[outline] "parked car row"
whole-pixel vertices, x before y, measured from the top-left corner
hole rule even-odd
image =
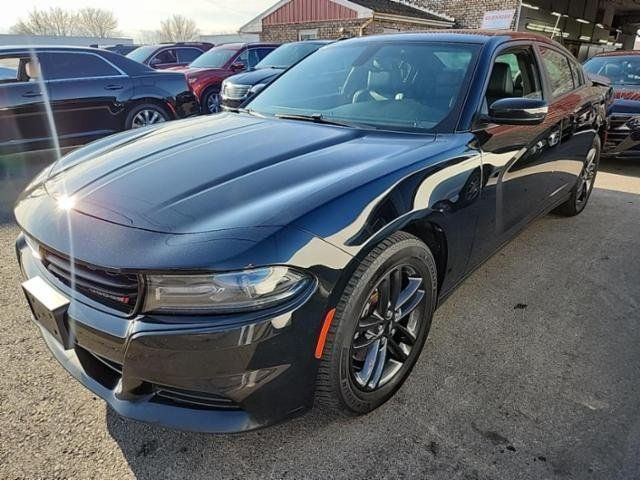
[[[166,71],[156,71],[121,55],[104,50],[78,47],[1,47],[0,52],[0,65],[6,69],[0,80],[0,153],[7,153],[79,145],[124,130],[187,117],[199,113],[199,103],[181,73]]]
[[[220,112],[222,83],[227,78],[241,72],[249,72],[232,83],[227,84],[225,100],[231,108],[236,108],[293,64],[329,42],[313,41],[280,45],[267,43],[233,43],[211,48],[212,44],[188,43],[153,45],[136,48],[124,57],[108,50],[77,47],[0,48],[0,153],[44,149],[60,146],[75,146],[115,132],[203,113]],[[49,108],[54,122],[49,122]]]
[[[74,151],[42,172],[23,193],[14,211],[22,232],[16,243],[25,294],[46,345],[69,373],[123,416],[176,428],[212,432],[235,432],[258,428],[296,416],[318,403],[334,414],[367,414],[391,398],[409,376],[425,344],[434,311],[468,275],[536,218],[551,211],[569,217],[584,211],[594,187],[605,131],[610,88],[590,80],[571,53],[549,38],[526,33],[461,31],[360,37],[326,45],[293,66],[234,111],[120,133]],[[198,98],[226,75],[259,63],[261,47],[234,45],[209,49],[185,71]],[[144,79],[155,74],[140,64]]]

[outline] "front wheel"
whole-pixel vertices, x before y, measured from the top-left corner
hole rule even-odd
[[[316,399],[320,405],[342,413],[363,414],[371,411],[390,399],[408,376],[420,353],[429,331],[436,300],[437,278],[435,261],[428,247],[417,238],[407,233],[397,232],[377,246],[358,266],[341,295],[322,353],[317,382]]]
[[[221,101],[220,92],[213,90],[209,90],[204,96],[202,106],[203,104],[203,113],[206,114],[218,113],[221,109]]]
[[[557,208],[555,212],[565,216],[573,216],[577,215],[583,211],[587,204],[594,186],[599,164],[601,147],[600,137],[596,137],[591,148],[588,153],[581,172],[568,200]]]

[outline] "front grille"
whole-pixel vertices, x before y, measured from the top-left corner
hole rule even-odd
[[[223,93],[223,97],[232,100],[240,100],[245,99],[251,87],[252,86],[246,85],[239,85],[230,83],[226,83]]]
[[[139,280],[135,274],[125,274],[72,261],[64,256],[45,250],[42,253],[43,264],[50,273],[64,284],[93,300],[109,307],[128,314],[133,312],[139,296]]]
[[[632,118],[632,115],[612,115],[609,120],[609,126],[607,133],[606,141],[604,146],[606,151],[615,150],[630,134],[630,129],[624,125]]]

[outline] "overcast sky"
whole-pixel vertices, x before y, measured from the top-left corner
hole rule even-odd
[[[76,9],[84,7],[95,7],[107,9],[114,12],[119,21],[119,28],[126,37],[136,36],[137,32],[144,30],[154,30],[158,28],[161,20],[176,13],[189,17],[195,20],[202,34],[236,31],[242,25],[273,4],[277,0],[128,0],[66,0],[3,0],[0,18],[0,33],[8,33],[9,28],[21,17],[25,17],[32,8],[46,9],[53,7]]]

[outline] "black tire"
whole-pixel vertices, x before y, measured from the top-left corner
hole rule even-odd
[[[601,146],[600,138],[597,135],[584,163],[583,168],[571,192],[569,199],[558,207],[553,212],[563,216],[576,216],[584,210],[587,204],[593,190],[600,160]]]
[[[205,92],[202,98],[201,109],[202,107],[202,113],[206,115],[209,114],[217,113],[221,111],[221,100],[220,93],[219,89],[212,88],[206,91]],[[213,102],[216,106],[212,111],[211,107],[210,102]]]
[[[127,115],[125,122],[125,128],[127,129],[138,128],[150,125],[169,121],[171,117],[166,109],[155,103],[141,103],[134,106]],[[138,123],[138,119],[146,116],[144,112],[149,112],[150,116],[147,118],[151,121],[143,124]],[[153,116],[157,114],[157,118]]]
[[[376,246],[357,267],[340,297],[324,346],[316,384],[316,404],[335,413],[354,415],[368,413],[387,401],[402,385],[410,373],[422,349],[429,331],[437,297],[437,274],[435,261],[429,248],[417,238],[405,232],[397,232]],[[379,375],[375,388],[368,384],[370,376],[364,379],[365,385],[361,384],[362,377],[358,377],[364,369],[354,375],[356,344],[364,337],[358,337],[358,330],[367,319],[369,312],[377,312],[382,303],[380,291],[387,272],[394,272],[399,268],[401,272],[412,272],[422,278],[422,289],[415,294],[423,293],[415,309],[408,317],[414,323],[415,341],[410,348],[410,353],[401,352],[407,356],[400,367],[393,365],[394,375],[383,384]],[[394,342],[395,348],[391,348],[391,332],[395,332],[393,320],[388,320],[391,326],[378,326],[388,332],[388,357],[382,356],[383,372],[388,371],[386,362],[395,361],[393,352],[397,352],[398,343]],[[370,307],[375,293],[379,306]],[[395,297],[401,297],[405,290]]]

